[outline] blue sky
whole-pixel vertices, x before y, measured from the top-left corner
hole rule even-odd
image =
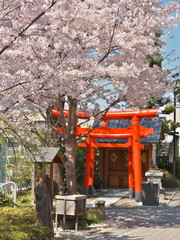
[[[167,53],[169,53],[173,51],[175,51],[173,55],[172,54],[172,59],[179,57],[180,57],[180,22],[175,23],[178,25],[176,29],[173,31],[168,31],[173,38],[167,37],[166,38],[166,42],[168,45],[168,47],[164,49]],[[172,64],[165,65],[165,68],[170,69],[172,69],[176,67],[177,65],[179,68],[179,69],[174,71],[175,72],[180,72],[180,63],[180,59],[175,60],[177,61],[170,63]],[[163,2],[170,2],[170,0],[163,0]],[[180,0],[176,0],[176,2],[180,3]],[[164,32],[167,33],[167,31]]]

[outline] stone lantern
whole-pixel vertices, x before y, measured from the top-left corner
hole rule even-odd
[[[147,178],[147,182],[152,182],[150,183],[158,184],[160,189],[160,192],[164,193],[165,189],[162,188],[162,184],[161,180],[163,176],[163,172],[161,172],[157,166],[157,165],[152,162],[150,169],[149,168],[148,172],[145,173],[145,175]]]

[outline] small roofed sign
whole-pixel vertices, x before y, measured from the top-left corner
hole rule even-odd
[[[57,155],[58,155],[61,160],[65,162],[66,161],[66,157],[65,156],[61,151],[59,148],[51,147],[43,147],[38,149],[35,155],[35,162],[44,163],[49,163],[53,162],[53,161]]]

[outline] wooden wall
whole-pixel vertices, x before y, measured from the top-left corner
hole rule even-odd
[[[102,187],[107,188],[128,188],[128,150],[126,149],[112,148],[101,148],[100,151],[100,177],[103,183]],[[152,157],[152,145],[146,145],[144,149],[142,150],[141,151],[142,169],[142,173],[143,181],[146,181],[145,174],[146,171],[148,171]]]

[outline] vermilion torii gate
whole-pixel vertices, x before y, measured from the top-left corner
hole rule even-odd
[[[82,128],[78,126],[76,128],[76,135],[79,136],[86,133],[91,130],[86,136],[86,143],[78,143],[78,147],[86,147],[86,155],[85,172],[84,185],[86,194],[90,193],[88,188],[93,186],[94,173],[94,169],[95,147],[105,147],[128,148],[128,180],[130,197],[132,198],[135,191],[135,197],[136,201],[141,201],[141,194],[142,190],[141,188],[142,178],[141,155],[141,149],[143,146],[140,142],[140,138],[144,138],[148,136],[148,134],[153,134],[153,128],[145,128],[139,125],[139,119],[144,118],[149,118],[156,117],[158,113],[158,109],[145,109],[147,110],[127,111],[113,111],[107,112],[103,118],[103,121],[100,128],[90,129],[92,128]],[[132,126],[125,128],[108,128],[108,120],[121,120],[124,119],[132,119]],[[96,140],[100,138],[113,139],[128,139],[128,142],[123,144],[115,143],[98,143]],[[90,114],[78,111],[77,112],[77,119],[90,119]],[[58,115],[58,109],[52,109],[52,115],[56,118]],[[68,115],[68,109],[63,111],[66,118]],[[58,128],[60,131],[62,129]]]

